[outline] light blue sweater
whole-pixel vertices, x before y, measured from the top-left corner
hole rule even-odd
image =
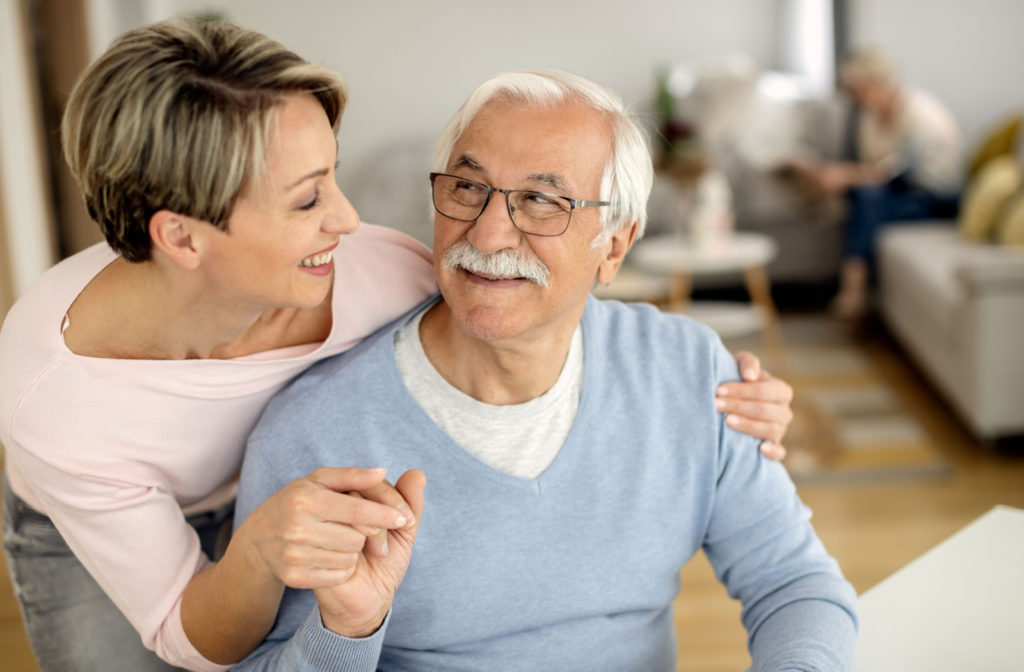
[[[702,547],[731,596],[741,600],[755,670],[843,670],[851,658],[856,634],[855,593],[820,544],[784,467],[761,457],[754,439],[728,429],[713,404],[716,384],[737,378],[735,363],[713,332],[685,317],[666,315],[650,307],[589,299],[583,319],[586,378],[576,421],[564,446],[548,470],[535,480],[513,477],[478,462],[439,430],[406,392],[395,363],[392,325],[351,351],[313,367],[271,403],[249,442],[238,500],[236,521],[289,481],[322,466],[385,466],[392,475],[417,467],[427,475],[426,505],[410,566],[383,627],[369,639],[351,640],[324,630],[312,592],[288,590],[268,640],[236,669],[299,670],[648,671],[674,671],[676,656],[672,604],[679,590],[678,570]]]

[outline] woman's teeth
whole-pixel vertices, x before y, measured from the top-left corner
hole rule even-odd
[[[333,251],[329,251],[321,254],[312,256],[302,260],[299,265],[306,267],[314,267],[321,266],[331,262],[333,255]]]

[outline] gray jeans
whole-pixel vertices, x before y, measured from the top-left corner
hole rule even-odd
[[[30,642],[42,672],[143,672],[176,670],[143,646],[140,636],[74,555],[48,517],[30,507],[13,493],[4,475],[3,480],[3,544],[15,593]],[[188,522],[198,531],[205,552],[217,558],[231,528],[233,505],[215,512],[189,517]]]

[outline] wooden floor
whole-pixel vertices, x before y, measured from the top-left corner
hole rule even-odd
[[[875,336],[864,341],[865,350],[884,370],[903,401],[954,467],[946,479],[889,483],[802,486],[799,493],[814,512],[813,524],[827,547],[836,558],[858,593],[865,591],[995,505],[1002,504],[1024,508],[1024,458],[1003,455],[970,439],[887,339]],[[697,557],[682,571],[682,590],[675,604],[680,654],[677,670],[693,672],[736,672],[750,664],[745,648],[745,634],[739,623],[739,606],[727,597],[702,554]],[[7,672],[31,672],[37,670],[26,640],[4,566],[0,580],[0,670]]]
[[[899,349],[883,332],[872,330],[860,341],[866,354],[878,365],[914,417],[923,425],[931,440],[953,465],[948,477],[938,480],[805,486],[797,488],[804,502],[813,510],[813,526],[859,595],[999,503],[1024,509],[1024,456],[982,445],[967,435],[945,405],[931,392],[929,386],[908,364]],[[730,600],[716,578],[702,553],[683,568],[681,592],[675,603],[679,650],[677,672],[734,672],[750,665],[744,630],[739,623],[740,605]]]

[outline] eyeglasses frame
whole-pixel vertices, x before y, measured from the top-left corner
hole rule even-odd
[[[575,208],[609,206],[612,202],[600,201],[591,201],[575,199],[562,195],[529,189],[505,189],[494,187],[485,183],[460,176],[432,171],[430,175],[432,203],[436,211],[443,216],[456,221],[474,222],[483,214],[494,192],[498,192],[506,195],[506,207],[511,221],[516,229],[525,234],[542,237],[557,237],[563,235],[568,229]],[[516,223],[509,198],[510,194],[519,192],[534,193],[547,197],[564,200],[570,204],[569,216],[562,231],[552,234],[537,233],[524,230]],[[434,182],[437,177],[450,177],[472,183],[487,188],[487,195],[478,215],[471,219],[462,219],[451,216],[443,212],[438,208],[434,192]]]

